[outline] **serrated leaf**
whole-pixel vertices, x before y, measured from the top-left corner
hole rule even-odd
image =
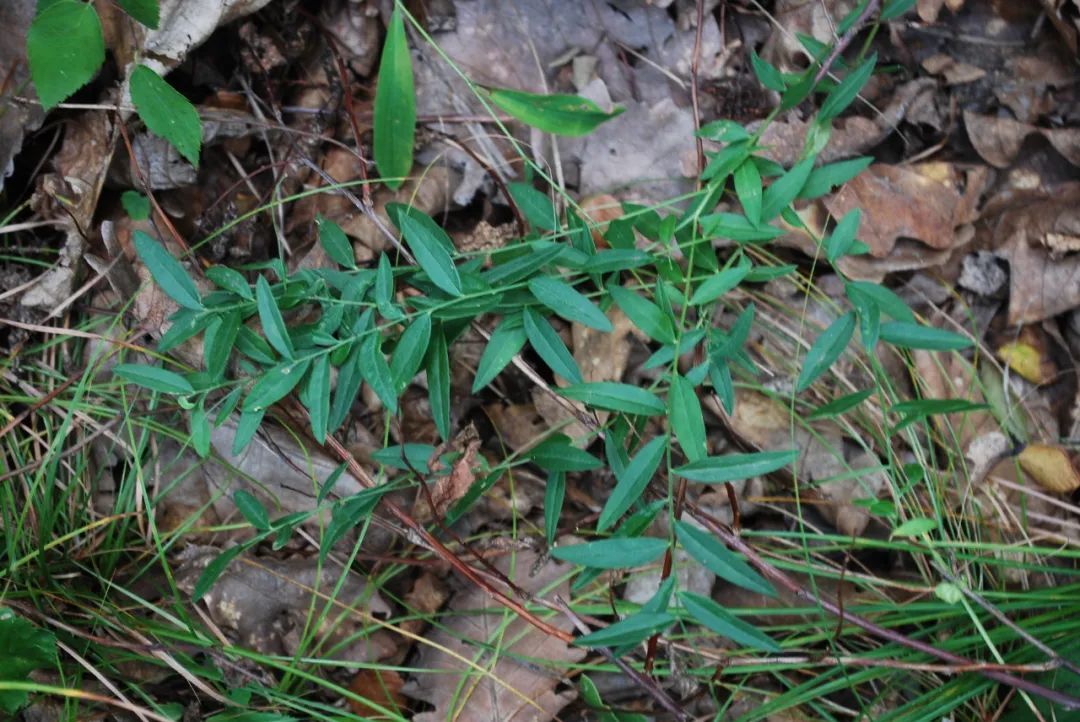
[[[531,308],[527,307],[523,310],[523,326],[531,346],[552,371],[573,383],[581,383],[583,379],[575,361],[556,331],[552,327],[548,321]]]
[[[970,338],[945,330],[913,323],[895,321],[880,325],[880,339],[885,342],[901,348],[933,350],[958,350],[971,347],[974,343]]]
[[[849,311],[837,319],[817,338],[807,354],[799,377],[796,385],[796,392],[804,391],[837,360],[846,349],[854,332],[856,320],[854,312]]]
[[[327,254],[335,263],[346,268],[353,269],[357,267],[354,253],[351,242],[339,225],[325,217],[321,213],[316,215],[316,222],[320,243]]]
[[[548,472],[572,472],[593,470],[602,466],[601,461],[587,452],[572,445],[567,437],[561,434],[555,434],[524,454],[525,458]]]
[[[666,435],[656,437],[643,446],[620,473],[616,474],[616,484],[602,510],[597,523],[597,531],[604,531],[629,510],[633,503],[641,497],[663,458],[667,445],[668,439]]]
[[[600,309],[583,295],[568,284],[547,276],[538,276],[529,280],[528,287],[539,302],[567,320],[579,323],[604,332],[611,332],[613,327],[610,321]]]
[[[158,0],[118,0],[118,4],[122,7],[127,14],[150,29],[157,29],[159,25],[159,17],[160,13]]]
[[[172,394],[190,394],[195,392],[193,386],[187,379],[176,373],[159,367],[140,364],[119,364],[112,369],[114,374],[127,381],[157,392]]]
[[[288,361],[277,365],[268,370],[258,379],[245,399],[244,406],[245,411],[264,411],[272,405],[286,396],[297,386],[304,376],[310,364],[310,360],[306,359],[298,362]]]
[[[451,383],[448,348],[445,332],[440,328],[435,333],[430,346],[427,362],[427,376],[429,395],[429,400],[433,419],[441,437],[448,441],[451,437],[451,415],[450,411],[451,389]]]
[[[562,388],[556,389],[557,393],[568,398],[579,401],[596,408],[632,414],[647,415],[660,415],[665,413],[666,408],[663,402],[651,392],[633,385],[616,382],[592,382],[577,384]]]
[[[830,91],[818,110],[818,118],[821,123],[828,123],[842,113],[852,102],[872,75],[877,59],[876,53],[872,53],[868,58],[855,69],[848,73],[840,83]]]
[[[764,191],[761,216],[762,221],[769,221],[777,216],[794,201],[805,184],[813,168],[814,158],[807,158],[798,163],[776,180]]]
[[[136,253],[158,285],[165,293],[182,307],[198,311],[204,308],[197,288],[194,282],[176,259],[159,243],[142,231],[134,231],[133,240]]]
[[[270,529],[269,515],[266,509],[260,501],[250,493],[245,490],[238,490],[234,496],[234,501],[239,511],[250,524],[258,531],[266,531]]]
[[[685,378],[674,372],[669,390],[668,401],[671,427],[686,458],[693,463],[706,457],[706,434],[702,409],[693,384]]]
[[[385,184],[393,190],[399,188],[412,169],[414,140],[416,125],[416,106],[412,62],[401,8],[395,4],[388,27],[380,62],[374,105],[373,121],[374,125],[374,159]]]
[[[546,543],[550,546],[554,544],[556,538],[565,496],[566,486],[565,472],[551,472],[548,477],[545,492],[544,507],[545,535]]]
[[[406,329],[401,335],[393,353],[390,366],[396,389],[400,393],[406,388],[423,365],[430,341],[432,329],[432,322],[430,314],[425,313],[418,316]]]
[[[93,5],[75,0],[57,0],[38,14],[31,24],[26,37],[26,46],[30,69],[39,100],[46,111],[54,107],[92,79],[105,60],[105,51],[101,23]]]
[[[560,546],[551,550],[551,557],[585,567],[601,569],[621,569],[640,566],[651,562],[664,553],[668,547],[668,542],[664,539],[648,537],[616,538],[603,539],[576,545]]]
[[[576,95],[558,94],[541,95],[515,90],[494,88],[489,90],[489,97],[494,105],[525,124],[545,132],[568,136],[581,136],[589,133],[602,123],[618,116],[625,110],[621,107],[614,108],[611,113],[606,113],[594,102]]]
[[[659,306],[636,293],[618,285],[612,285],[607,289],[614,301],[634,325],[655,341],[665,344],[670,344],[675,342],[674,324],[670,315],[665,313]]]
[[[674,469],[674,473],[689,480],[704,483],[720,483],[745,479],[770,473],[794,463],[798,456],[797,449],[785,450],[726,454],[722,456],[707,457]]]
[[[687,552],[700,563],[719,577],[742,588],[771,597],[778,596],[771,584],[750,567],[742,557],[729,549],[707,532],[682,521],[677,521],[675,525],[677,538]]]
[[[609,626],[605,628],[578,638],[574,641],[574,645],[589,647],[600,647],[634,645],[665,629],[675,622],[676,618],[669,613],[647,613],[639,612]]]
[[[711,598],[685,591],[679,591],[678,596],[683,605],[694,619],[712,631],[745,647],[773,652],[781,652],[781,647],[767,635],[730,613]]]
[[[287,359],[294,359],[295,353],[292,342],[273,293],[265,277],[259,276],[256,283],[256,301],[258,313],[263,330],[267,340],[274,349],[282,356]]]
[[[509,317],[503,319],[492,333],[489,341],[477,365],[477,370],[472,389],[474,394],[489,384],[523,348],[527,337],[520,317]]]
[[[397,395],[393,375],[382,351],[381,344],[381,338],[377,331],[368,334],[361,344],[361,350],[359,358],[359,366],[361,373],[376,395],[391,414],[397,414]]]
[[[419,265],[436,286],[451,296],[460,297],[463,293],[459,273],[444,245],[431,233],[429,228],[406,213],[402,213],[399,217],[401,229],[413,252]]]
[[[748,158],[734,172],[734,183],[737,197],[742,205],[745,216],[752,225],[756,226],[761,223],[763,191],[762,180],[758,169],[752,158]]]
[[[131,99],[140,117],[151,132],[165,139],[197,169],[199,165],[199,156],[202,140],[202,126],[196,109],[182,94],[177,91],[152,69],[144,65],[140,65],[131,72],[130,83]]]
[[[328,432],[331,396],[330,387],[331,376],[329,355],[324,353],[315,359],[309,372],[306,390],[307,402],[312,435],[316,442],[321,444],[325,439]]]
[[[559,229],[559,223],[555,208],[549,197],[535,188],[531,184],[522,182],[511,182],[507,186],[510,196],[532,226],[543,230],[552,231]]]

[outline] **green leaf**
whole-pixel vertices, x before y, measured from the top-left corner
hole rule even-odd
[[[374,158],[380,174],[387,186],[394,190],[399,188],[412,169],[414,140],[416,125],[416,110],[412,60],[408,45],[401,8],[395,4],[388,28],[380,62],[374,105]]]
[[[352,406],[358,395],[363,381],[363,376],[360,370],[360,362],[361,344],[355,343],[345,361],[338,370],[338,376],[329,415],[328,430],[332,432],[338,430],[348,415]]]
[[[130,83],[131,99],[140,117],[151,132],[165,139],[195,167],[199,167],[199,156],[202,139],[202,125],[195,107],[153,70],[144,65],[140,65],[131,72]]]
[[[861,218],[861,212],[860,208],[854,208],[846,214],[837,224],[832,233],[824,244],[826,253],[826,257],[829,262],[835,264],[838,259],[846,255],[854,243],[856,234]]]
[[[322,444],[327,435],[329,423],[331,395],[330,390],[331,375],[329,354],[324,353],[316,358],[312,364],[308,377],[306,393],[312,435],[316,442]]]
[[[709,372],[709,378],[724,409],[729,414],[733,414],[735,406],[735,394],[733,381],[728,363],[724,361],[718,361],[714,359],[710,365]]]
[[[703,234],[707,237],[716,237],[728,239],[743,243],[768,241],[783,235],[783,231],[773,226],[755,224],[743,215],[725,212],[704,215],[701,220]]]
[[[830,418],[834,418],[859,405],[874,394],[874,389],[867,389],[842,396],[815,409],[807,416],[807,420]]]
[[[694,292],[689,302],[692,305],[700,305],[711,302],[737,287],[750,271],[752,267],[752,263],[748,257],[740,253],[732,258],[720,272],[705,279]]]
[[[192,446],[200,458],[206,459],[209,455],[211,446],[211,427],[201,400],[191,411],[189,417],[189,429]]]
[[[592,382],[578,384],[556,389],[559,394],[600,409],[642,415],[660,415],[665,413],[666,405],[651,392],[633,385],[615,382]]]
[[[915,326],[916,322],[914,314],[902,299],[889,289],[879,284],[865,281],[850,281],[845,284],[845,292],[854,305],[859,305],[858,294],[863,295],[878,307],[882,313],[898,321],[903,321]]]
[[[887,0],[882,8],[879,17],[879,22],[886,22],[901,16],[912,8],[916,4],[916,0]]]
[[[237,424],[237,428],[235,433],[232,451],[234,455],[239,455],[248,445],[258,430],[261,423],[266,413],[266,409],[245,409],[241,414]]]
[[[226,369],[228,360],[235,347],[241,324],[240,314],[236,312],[230,312],[215,318],[207,329],[204,336],[204,355],[207,372],[213,378],[217,379],[222,377]]]
[[[849,311],[837,319],[815,340],[804,361],[803,367],[796,385],[796,392],[802,392],[808,387],[837,360],[847,347],[854,332],[856,320],[854,312]]]
[[[865,350],[871,352],[875,348],[880,336],[880,329],[881,307],[875,300],[853,286],[849,284],[845,290],[855,309],[859,319],[860,332]]]
[[[797,164],[770,185],[764,192],[762,204],[762,221],[770,221],[778,215],[794,201],[805,184],[813,168],[814,158],[807,158]]]
[[[597,631],[580,637],[574,641],[574,645],[589,647],[606,647],[613,646],[634,645],[665,629],[675,622],[676,618],[671,613],[646,613],[640,612]]]
[[[435,285],[451,296],[459,297],[463,295],[460,276],[446,247],[431,232],[429,227],[419,222],[408,213],[402,213],[399,217],[402,231],[416,257],[417,262]]]
[[[549,197],[535,188],[531,184],[522,182],[513,182],[508,184],[507,188],[512,199],[532,226],[543,230],[554,231],[559,228],[558,217],[554,206]]]
[[[560,472],[549,473],[545,490],[544,509],[545,533],[546,543],[550,546],[554,544],[557,533],[565,496],[566,482],[565,472]]]
[[[450,410],[451,396],[451,382],[447,341],[443,330],[439,329],[435,334],[430,347],[426,366],[430,405],[433,419],[441,437],[448,441],[451,437],[451,414]]]
[[[934,530],[938,527],[938,522],[933,519],[922,517],[915,517],[904,522],[894,529],[889,537],[911,537],[920,536]]]
[[[609,285],[607,289],[615,303],[638,328],[655,341],[665,344],[671,344],[675,342],[674,324],[670,315],[665,313],[660,307],[638,294],[618,285]]]
[[[375,301],[379,312],[386,320],[397,321],[402,319],[406,316],[393,300],[394,290],[395,285],[393,271],[390,261],[387,255],[383,252],[380,256],[376,273],[375,290]]]
[[[526,341],[526,333],[523,327],[521,317],[508,317],[503,319],[492,333],[489,341],[478,363],[477,370],[472,389],[473,394],[478,392],[490,383],[522,349]]]
[[[316,216],[316,222],[320,242],[330,259],[342,267],[353,269],[357,267],[351,242],[339,225],[325,217],[321,213]]]
[[[702,410],[693,384],[676,372],[673,373],[668,395],[669,409],[669,417],[672,429],[686,458],[691,462],[702,460],[707,456],[705,427]]]
[[[0,660],[0,681],[26,682],[31,672],[38,669],[48,669],[52,671],[57,666],[56,639],[54,634],[45,629],[38,628],[28,621],[15,615],[11,610],[0,608],[0,649],[5,650]],[[21,690],[0,690],[0,709],[12,716],[28,701],[28,692]]]
[[[525,458],[548,472],[566,472],[587,471],[602,467],[601,461],[587,452],[572,445],[567,437],[561,434],[555,434],[524,454]]]
[[[489,90],[489,97],[494,105],[525,124],[545,132],[568,136],[581,136],[589,133],[602,123],[616,117],[625,110],[618,106],[610,113],[606,113],[594,102],[576,95],[558,94],[541,95],[515,90],[494,88]]]
[[[325,561],[326,557],[333,547],[351,531],[359,526],[366,518],[370,516],[383,495],[395,487],[391,484],[385,484],[378,487],[363,490],[354,495],[335,504],[331,513],[331,519],[320,542],[320,563]]]
[[[132,220],[146,220],[150,216],[151,206],[149,198],[142,194],[132,190],[127,190],[122,193],[121,198],[121,202],[125,211]]]
[[[339,479],[340,479],[347,467],[347,462],[342,462],[331,473],[324,482],[320,488],[316,503],[317,506],[322,504],[333,490]]]
[[[811,172],[797,198],[807,200],[817,198],[828,194],[835,188],[846,183],[863,171],[873,162],[873,157],[866,156],[832,163],[816,168]]]
[[[238,490],[233,497],[237,508],[247,521],[258,531],[266,531],[270,529],[270,524],[269,515],[266,509],[260,501],[250,493],[245,490]]]
[[[133,238],[134,246],[137,254],[155,281],[167,295],[183,307],[198,311],[204,308],[197,288],[194,282],[176,259],[159,243],[142,231],[135,231]]]
[[[669,437],[662,435],[651,440],[641,448],[621,473],[616,474],[617,482],[602,510],[597,523],[597,531],[602,532],[608,528],[627,511],[641,497],[663,458]]]
[[[265,335],[271,346],[282,356],[287,359],[294,359],[295,352],[286,326],[271,289],[265,277],[260,276],[256,283],[256,301],[259,318]]]
[[[215,265],[205,271],[207,278],[220,288],[231,292],[246,300],[254,300],[255,297],[250,285],[243,275],[233,269],[223,265]]]
[[[764,87],[777,92],[783,92],[786,86],[781,72],[776,68],[763,59],[753,50],[751,50],[751,63],[753,70],[759,81]]]
[[[157,29],[159,26],[159,17],[160,13],[158,0],[118,0],[119,4],[129,16],[151,29]]]
[[[423,365],[431,337],[432,325],[431,314],[425,313],[418,316],[406,329],[401,335],[393,353],[390,366],[396,390],[399,394],[406,388]]]
[[[608,538],[581,544],[555,547],[551,552],[551,556],[557,559],[586,567],[601,569],[621,569],[645,565],[663,554],[669,546],[667,540],[653,537],[639,537],[637,538]]]
[[[893,428],[894,433],[927,416],[985,410],[990,408],[988,404],[982,403],[976,403],[963,399],[918,399],[895,404],[888,411],[899,414],[903,417]]]
[[[822,103],[818,112],[818,118],[821,123],[828,123],[842,113],[852,102],[872,75],[877,59],[876,53],[872,53],[867,59],[854,70],[848,73],[844,79],[830,91],[826,98]]]
[[[238,545],[229,548],[215,558],[206,566],[196,582],[192,594],[192,602],[197,602],[202,599],[233,560],[248,548],[246,545]]]
[[[798,449],[768,451],[749,453],[733,453],[722,456],[705,458],[674,469],[674,473],[692,481],[707,483],[719,483],[744,479],[773,472],[795,462],[798,456]]]
[[[31,74],[40,101],[45,111],[53,108],[93,78],[106,58],[101,24],[93,5],[75,0],[57,0],[37,15],[31,24],[26,37],[26,45]]]
[[[264,411],[290,393],[301,381],[308,369],[310,362],[309,358],[298,362],[288,361],[274,366],[258,379],[245,399],[244,404],[244,411]]]
[[[746,217],[752,225],[756,226],[761,223],[763,190],[762,180],[758,169],[752,158],[748,158],[736,170],[734,174],[734,183],[737,197],[742,205]]]
[[[194,389],[189,381],[181,375],[159,367],[140,364],[119,364],[113,368],[113,373],[125,380],[151,390],[169,394],[189,394],[194,393]]]
[[[882,341],[901,348],[936,350],[959,350],[973,346],[973,342],[970,338],[945,330],[913,323],[895,321],[880,325],[880,337]]]
[[[240,327],[236,342],[236,349],[249,358],[264,366],[273,365],[277,360],[273,351],[264,339],[245,324]]]
[[[375,332],[368,334],[361,344],[359,365],[361,373],[376,395],[391,414],[397,414],[397,395],[393,375],[382,351],[380,334]]]
[[[747,590],[775,598],[777,595],[771,584],[746,563],[741,556],[731,551],[707,532],[685,522],[677,521],[675,525],[677,538],[687,552],[695,559],[719,577]]]
[[[523,326],[530,344],[537,353],[552,371],[573,383],[581,383],[583,379],[574,359],[557,333],[547,320],[530,307],[526,307],[523,311]]]
[[[613,327],[610,321],[603,312],[583,295],[566,283],[547,276],[538,276],[531,279],[528,284],[529,289],[540,302],[560,316],[570,321],[576,322],[604,332],[611,332]]]
[[[774,652],[781,652],[781,647],[767,635],[733,615],[711,598],[689,592],[679,591],[678,596],[683,605],[695,620],[712,631],[744,647]]]

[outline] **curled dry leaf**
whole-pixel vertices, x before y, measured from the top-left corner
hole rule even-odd
[[[999,358],[1024,379],[1035,384],[1049,383],[1056,378],[1057,368],[1050,356],[1045,336],[1036,326],[1025,326],[1016,338],[1000,345],[996,352]]]
[[[354,676],[349,685],[349,690],[373,705],[349,697],[348,705],[353,714],[367,718],[378,718],[385,713],[379,711],[379,707],[392,711],[399,711],[405,708],[407,701],[401,691],[404,681],[398,672],[391,669],[362,669]]]
[[[1026,138],[1032,134],[1038,134],[1045,138],[1061,155],[1074,165],[1080,165],[1080,128],[1061,128],[1057,129],[1041,128],[1009,118],[981,115],[965,110],[963,117],[969,138],[980,156],[993,166],[1000,168],[1008,168],[1018,155]]]
[[[413,515],[420,523],[426,523],[435,518],[442,518],[453,503],[464,496],[476,479],[477,455],[481,443],[474,425],[469,423],[450,443],[437,447],[428,462],[430,471],[435,471],[439,463],[438,458],[445,453],[457,453],[461,455],[451,463],[450,474],[438,477],[434,484],[430,484],[431,501],[435,504],[433,510],[425,493],[420,493],[414,506]]]
[[[1017,458],[1024,472],[1036,481],[1040,486],[1054,493],[1067,494],[1080,487],[1080,470],[1071,454],[1060,446],[1038,443],[1033,443],[1027,445]]]

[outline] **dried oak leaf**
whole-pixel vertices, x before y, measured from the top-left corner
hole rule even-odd
[[[456,452],[461,455],[451,464],[450,474],[438,477],[430,488],[431,500],[434,504],[433,510],[426,494],[420,493],[414,506],[413,516],[422,523],[426,523],[435,518],[442,518],[451,505],[464,496],[476,479],[477,454],[481,444],[478,434],[474,425],[470,423],[450,442],[436,448],[429,462],[429,470],[435,471],[438,465],[438,460],[441,455],[448,452]]]
[[[975,149],[984,160],[997,168],[1006,168],[1010,166],[1019,153],[1027,137],[1036,133],[1043,136],[1061,155],[1074,165],[1080,165],[1080,128],[1061,128],[1057,129],[1041,128],[1009,118],[981,115],[966,110],[963,115],[968,135]]]
[[[451,601],[444,625],[425,637],[432,642],[422,648],[413,667],[421,672],[407,683],[403,691],[409,696],[432,704],[435,710],[414,715],[413,722],[440,722],[451,719],[461,722],[489,722],[493,720],[512,720],[516,722],[547,722],[576,697],[575,691],[555,692],[564,669],[586,656],[586,651],[567,644],[542,632],[496,603],[482,589],[471,587],[456,594]],[[498,560],[496,566],[527,592],[534,595],[543,591],[565,597],[568,592],[567,565],[549,561],[531,574],[539,556],[526,550]],[[569,632],[570,624],[562,618],[551,617],[548,622]],[[473,660],[477,666],[466,665],[462,659]]]

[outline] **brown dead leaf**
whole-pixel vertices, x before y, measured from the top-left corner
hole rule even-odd
[[[1042,136],[1064,157],[1074,165],[1080,165],[1080,128],[1041,128],[1009,118],[981,115],[965,110],[963,116],[969,138],[979,155],[994,167],[1007,168],[1015,160],[1028,136],[1038,134]]]
[[[942,75],[950,86],[972,82],[986,76],[986,71],[981,68],[959,61],[946,54],[937,54],[923,60],[922,65],[927,72],[933,75]]]
[[[607,247],[607,242],[603,235],[607,230],[609,222],[623,216],[623,211],[620,202],[613,196],[609,194],[601,194],[587,197],[581,201],[580,208],[591,228],[591,233],[595,244],[599,247]]]
[[[405,695],[433,704],[435,710],[415,715],[414,722],[441,722],[451,719],[461,722],[490,722],[494,720],[512,720],[516,722],[547,722],[576,697],[575,691],[555,692],[566,667],[584,658],[586,651],[549,636],[507,611],[480,588],[471,586],[453,596],[444,625],[426,636],[433,644],[422,647],[414,666],[419,672],[404,686]],[[529,593],[535,594],[556,585],[550,593],[564,598],[568,595],[567,565],[549,561],[532,574],[539,557],[530,550],[502,557],[494,564]],[[553,616],[548,621],[562,629],[571,629],[567,620]],[[461,658],[474,660],[486,673],[462,663]]]
[[[405,595],[404,600],[410,610],[422,616],[430,615],[439,610],[449,597],[449,593],[444,583],[429,571],[423,571],[414,582],[411,590]],[[420,633],[426,622],[420,618],[412,618],[404,621],[400,624],[401,628],[416,634]]]
[[[1080,487],[1080,471],[1071,455],[1060,446],[1037,443],[1027,445],[1017,458],[1021,468],[1041,486],[1054,493],[1067,494]]]
[[[436,518],[442,518],[451,505],[464,496],[476,479],[477,453],[482,444],[475,427],[471,422],[450,442],[437,447],[429,460],[429,470],[436,471],[439,457],[448,452],[459,453],[460,457],[453,461],[449,475],[439,476],[436,482],[430,486],[431,500],[434,504],[434,510],[425,493],[419,493],[413,511],[414,516],[420,523],[427,523]]]
[[[399,712],[406,707],[407,702],[401,691],[405,680],[393,669],[361,669],[353,678],[349,685],[350,691],[373,704],[368,704],[351,698],[346,701],[353,714],[369,719],[385,718],[375,705],[392,712]]]

